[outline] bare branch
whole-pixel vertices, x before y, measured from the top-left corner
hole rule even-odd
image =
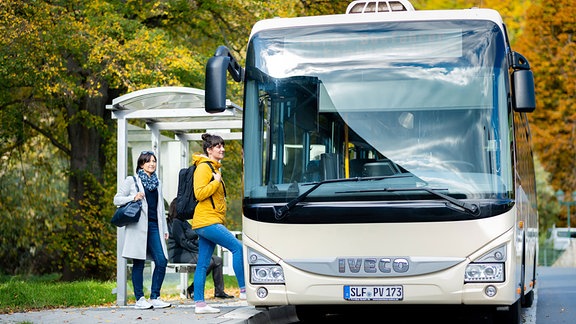
[[[63,144],[61,143],[48,132],[44,130],[38,126],[32,123],[26,119],[24,119],[24,123],[25,123],[38,132],[50,140],[51,143],[65,153],[66,155],[71,156],[71,150]]]

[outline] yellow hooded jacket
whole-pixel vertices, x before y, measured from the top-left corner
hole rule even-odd
[[[195,197],[199,201],[195,209],[194,216],[191,223],[193,229],[199,228],[215,224],[221,224],[225,225],[226,208],[226,201],[224,183],[213,179],[212,169],[205,162],[211,163],[216,172],[220,172],[221,163],[213,160],[202,154],[194,154],[192,162],[196,167],[193,184]],[[214,203],[214,208],[210,198],[211,196]]]

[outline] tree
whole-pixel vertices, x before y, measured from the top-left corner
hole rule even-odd
[[[576,44],[575,40],[576,22],[576,8],[570,0],[543,0],[538,4],[531,6],[527,12],[525,28],[516,45],[518,51],[522,53],[528,58],[535,77],[537,108],[529,117],[532,124],[533,139],[536,151],[544,167],[551,175],[551,184],[555,188],[570,192],[576,190],[576,82]]]
[[[159,1],[137,0],[0,0],[0,165],[0,227],[1,231],[0,268],[7,270],[6,264],[16,264],[11,270],[27,268],[28,263],[17,264],[25,254],[30,257],[39,271],[61,270],[67,280],[85,277],[108,277],[115,272],[115,231],[108,221],[114,209],[111,203],[116,187],[116,160],[115,126],[104,106],[117,96],[143,88],[170,85],[203,88],[205,62],[219,45],[227,45],[242,63],[251,27],[259,19],[337,13],[343,13],[349,1],[262,0],[167,0]],[[514,28],[522,29],[522,20],[516,16],[530,3],[525,1],[507,3],[455,0],[434,6],[435,0],[413,2],[417,9],[426,9],[422,2],[432,8],[466,8],[474,5],[484,7],[489,3],[502,6],[511,35],[521,34],[518,50],[529,59],[536,76],[538,108],[531,116],[536,150],[555,186],[571,193],[575,188],[574,155],[574,51],[573,34],[575,13],[568,0],[554,2],[547,0],[527,15],[525,37]],[[241,197],[241,147],[234,143],[227,146],[229,154],[225,162],[226,178],[233,197]],[[230,81],[229,97],[240,105],[242,97],[241,85]],[[239,201],[233,202],[235,208],[240,208]],[[561,185],[563,179],[570,179],[566,185]]]
[[[68,190],[65,221],[53,228],[50,250],[62,257],[61,270],[65,280],[110,275],[110,262],[115,254],[113,234],[108,221],[112,212],[111,197],[115,188],[115,178],[104,171],[113,169],[115,163],[108,163],[115,147],[114,126],[104,106],[121,93],[151,86],[197,84],[202,81],[202,66],[188,48],[172,44],[166,32],[154,25],[146,25],[153,15],[170,11],[172,5],[178,5],[179,1],[167,2],[159,10],[146,11],[149,2],[140,3],[119,1],[0,1],[2,29],[2,59],[0,71],[2,117],[8,117],[10,121],[2,131],[2,155],[10,154],[16,148],[30,145],[30,140],[40,134],[68,158]]]
[[[258,19],[272,17],[277,12],[293,12],[295,2],[242,0],[221,1],[215,0],[172,0],[158,1],[136,0],[98,0],[14,1],[0,0],[0,118],[2,122],[0,133],[0,162],[6,172],[0,172],[2,183],[1,213],[15,222],[2,222],[3,242],[5,237],[16,238],[22,251],[41,251],[48,266],[36,268],[41,271],[61,270],[65,281],[85,277],[110,277],[115,271],[115,230],[108,222],[114,208],[111,203],[116,187],[115,150],[115,126],[104,106],[114,98],[125,93],[149,87],[176,85],[203,88],[204,64],[222,42],[238,53],[243,52],[251,26]],[[35,173],[44,169],[57,171],[50,175],[39,172],[33,179],[38,183],[52,182],[59,184],[44,192],[32,191],[20,193],[14,190],[30,171]],[[241,184],[241,163],[231,168],[227,182]],[[25,254],[10,252],[9,244],[3,244],[0,257],[11,255],[14,259]],[[240,85],[234,85],[231,93],[235,101],[241,97]],[[19,205],[20,195],[31,203],[26,206]],[[42,193],[55,195],[54,199],[42,200]],[[56,194],[57,190],[68,190],[64,197]],[[230,148],[241,153],[241,148],[231,144]],[[33,163],[34,156],[42,156],[39,163]],[[43,231],[29,224],[37,224]]]

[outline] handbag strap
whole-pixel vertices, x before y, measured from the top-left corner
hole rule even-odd
[[[137,192],[139,192],[139,187],[137,183],[136,177],[134,175],[131,177],[133,177],[136,189],[137,189]]]

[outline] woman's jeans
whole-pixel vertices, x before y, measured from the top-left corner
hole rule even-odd
[[[147,245],[147,254],[152,256],[154,264],[154,268],[152,276],[151,290],[150,299],[155,299],[160,297],[160,292],[165,276],[167,264],[167,260],[163,252],[157,221],[148,222]],[[134,290],[134,294],[137,301],[144,296],[143,287],[143,273],[145,265],[145,260],[133,259],[132,282]]]
[[[199,246],[198,261],[194,276],[194,299],[196,302],[205,301],[204,294],[206,279],[206,271],[208,267],[215,248],[217,244],[229,250],[233,255],[233,267],[238,284],[240,288],[245,288],[245,284],[243,258],[242,244],[223,224],[215,224],[208,226],[194,229],[199,236]]]

